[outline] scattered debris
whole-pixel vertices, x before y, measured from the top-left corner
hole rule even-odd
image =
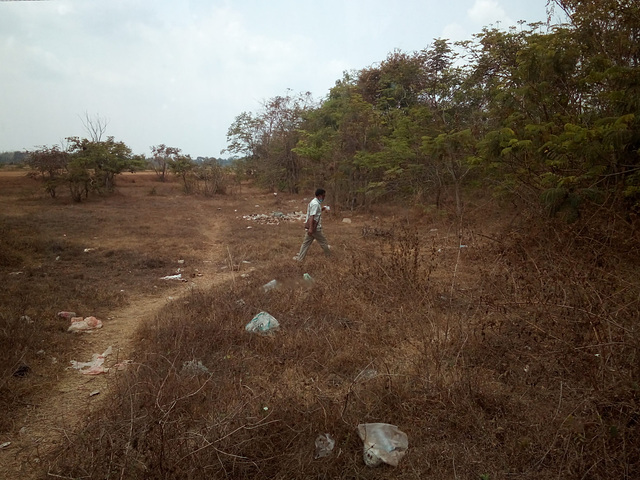
[[[315,283],[315,281],[308,273],[304,273],[303,276],[304,281],[309,284],[311,284]]]
[[[88,395],[91,397],[95,396],[100,394],[100,391],[97,390],[92,392]]]
[[[207,367],[202,364],[201,360],[195,361],[197,360],[192,360],[183,362],[181,373],[188,375],[195,376],[203,374],[210,375],[210,372]]]
[[[126,369],[128,365],[132,364],[133,362],[133,360],[125,360],[122,362],[120,362],[113,365],[110,370],[114,369],[118,371],[121,371]]]
[[[383,463],[396,467],[408,448],[408,438],[406,434],[399,430],[397,426],[383,423],[358,424],[358,433],[364,444],[363,458],[366,465],[371,467],[375,467]]]
[[[358,374],[354,380],[354,382],[365,381],[370,380],[377,377],[378,376],[378,372],[374,369],[366,369],[364,370],[363,370]]]
[[[272,316],[266,312],[259,312],[245,327],[246,331],[254,333],[269,333],[279,328],[279,322]]]
[[[57,316],[62,318],[69,319],[70,319],[77,316],[75,312],[69,311],[61,311],[57,313]]]
[[[10,272],[9,275],[13,276],[17,275],[21,275],[25,273],[21,271],[17,271],[15,272]]]
[[[103,327],[102,321],[93,316],[90,316],[83,319],[82,317],[71,317],[71,324],[68,328],[68,332],[77,333],[86,332],[90,332]]]
[[[331,437],[329,433],[325,433],[318,436],[315,441],[315,459],[321,458],[330,455],[335,445],[335,440]]]
[[[180,273],[173,275],[168,275],[159,279],[164,280],[177,280],[185,282],[189,281],[187,280],[182,278],[182,274]]]
[[[107,373],[109,369],[103,367],[103,365],[107,356],[111,355],[112,351],[112,347],[110,346],[101,354],[93,354],[91,362],[79,362],[72,360],[70,361],[71,365],[71,368],[77,369],[81,374],[90,375],[97,375],[103,373]]]
[[[20,317],[20,321],[24,322],[28,324],[32,324],[35,322],[27,315],[23,315]]]
[[[351,224],[352,222],[353,221],[349,218],[343,218],[342,221],[344,223]]]
[[[275,225],[279,225],[282,221],[286,221],[290,222],[303,221],[306,217],[306,213],[299,211],[291,213],[284,213],[279,211],[275,211],[269,215],[265,214],[257,214],[245,215],[241,218],[252,221],[262,224]]]
[[[278,281],[274,279],[263,285],[263,290],[266,292],[274,289],[278,287],[279,285]]]
[[[84,251],[84,253],[88,253],[95,250],[95,248],[86,248],[82,251]]]
[[[11,444],[11,442],[5,442],[1,444],[0,445],[0,449],[3,449],[9,447]]]

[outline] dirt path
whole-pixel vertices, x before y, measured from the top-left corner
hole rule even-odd
[[[50,391],[34,400],[33,404],[27,406],[25,415],[21,422],[22,427],[0,458],[0,479],[29,480],[42,477],[41,463],[45,455],[63,441],[66,436],[70,435],[91,412],[99,409],[108,398],[109,386],[117,372],[112,368],[111,372],[98,375],[84,375],[73,369],[66,369]],[[186,282],[176,282],[175,286],[160,293],[138,296],[128,306],[112,312],[108,320],[103,320],[103,328],[93,333],[79,334],[75,360],[82,362],[89,362],[94,354],[101,354],[111,347],[113,352],[105,360],[105,366],[109,367],[135,356],[133,341],[137,329],[146,321],[151,319],[168,302],[185,294],[194,287],[205,289],[228,280],[233,273],[220,271],[217,266],[224,258],[224,251],[220,240],[225,231],[226,219],[213,217],[201,208],[191,213],[194,221],[198,222],[199,229],[208,240],[201,258],[208,259],[198,266],[199,276]]]

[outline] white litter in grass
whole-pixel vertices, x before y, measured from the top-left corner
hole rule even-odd
[[[182,274],[180,273],[180,274],[173,275],[169,275],[159,278],[162,280],[182,280]]]
[[[107,356],[111,355],[112,351],[112,347],[110,346],[101,354],[93,354],[91,361],[87,362],[79,362],[72,360],[70,361],[71,365],[71,368],[79,370],[79,373],[87,375],[96,375],[108,372],[109,368],[104,368],[103,365]]]
[[[68,328],[68,332],[77,333],[86,332],[90,332],[102,328],[103,324],[102,321],[93,316],[90,316],[83,319],[82,317],[75,317],[71,318],[71,324]]]
[[[285,213],[278,211],[268,214],[257,214],[245,215],[241,218],[261,224],[272,225],[278,225],[282,222],[291,222],[304,221],[306,217],[306,213],[299,211],[289,213]]]

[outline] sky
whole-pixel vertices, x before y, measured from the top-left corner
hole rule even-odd
[[[381,62],[396,49],[410,54],[428,47],[434,39],[469,40],[486,25],[506,29],[520,21],[547,22],[546,0],[139,0],[86,0],[0,1],[0,151],[33,150],[42,146],[64,145],[64,139],[71,136],[88,137],[86,118],[106,121],[106,134],[129,145],[135,154],[150,155],[150,147],[161,144],[182,149],[182,153],[197,157],[226,157],[227,131],[237,116],[244,112],[259,112],[263,103],[273,97],[310,91],[314,98],[323,99],[346,71],[360,70]]]

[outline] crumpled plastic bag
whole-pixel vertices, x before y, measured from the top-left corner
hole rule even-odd
[[[399,430],[397,426],[383,423],[358,424],[358,433],[364,444],[363,458],[366,465],[371,467],[375,467],[383,463],[383,462],[396,467],[405,454],[408,447],[408,438],[405,433]]]
[[[315,441],[315,454],[314,458],[316,459],[328,456],[330,455],[335,445],[335,441],[329,433],[319,434]]]
[[[272,316],[266,312],[259,312],[245,327],[246,331],[254,333],[269,333],[279,328],[279,322]]]
[[[103,365],[107,356],[109,356],[112,352],[112,347],[110,346],[101,354],[93,354],[91,362],[79,362],[72,360],[70,362],[73,368],[79,370],[80,374],[91,375],[96,375],[108,372],[109,369],[104,367]]]
[[[83,319],[82,317],[75,317],[71,318],[71,324],[68,328],[68,332],[76,333],[92,331],[103,327],[102,321],[93,316],[90,316]]]

